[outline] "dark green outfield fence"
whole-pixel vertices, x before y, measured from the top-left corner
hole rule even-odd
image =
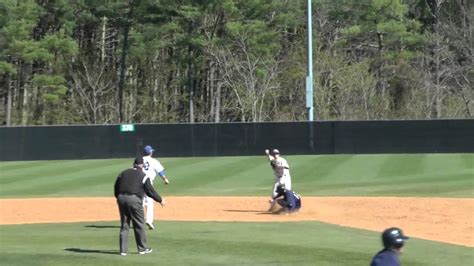
[[[136,124],[133,131],[122,132],[119,125],[67,126],[0,127],[0,161],[32,160],[83,159],[116,158],[129,158],[140,154],[145,145],[150,144],[155,147],[159,157],[214,156],[232,156],[261,155],[266,148],[279,148],[283,154],[365,154],[388,153],[474,153],[474,120],[406,120],[404,121],[345,121],[299,122],[240,123],[170,124]]]

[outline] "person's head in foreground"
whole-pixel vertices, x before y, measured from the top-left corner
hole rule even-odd
[[[402,230],[397,227],[391,227],[384,230],[382,234],[382,242],[384,248],[380,251],[374,256],[370,265],[373,266],[399,266],[400,264],[399,255],[401,255],[405,242],[408,238],[408,237],[404,235]]]
[[[394,251],[398,254],[401,254],[403,246],[404,246],[405,240],[409,239],[408,237],[404,235],[402,230],[400,228],[394,227],[390,227],[392,228],[385,229],[382,234],[382,239],[383,245],[385,249],[390,249]]]

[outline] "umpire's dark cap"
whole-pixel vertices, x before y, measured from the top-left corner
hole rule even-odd
[[[137,157],[136,159],[135,157],[134,164],[135,165],[139,165],[144,164],[143,157]]]

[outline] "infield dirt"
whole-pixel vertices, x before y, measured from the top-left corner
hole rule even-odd
[[[437,241],[470,247],[474,247],[474,199],[443,198],[375,197],[368,198],[360,197],[304,197],[302,203],[303,207],[300,212],[289,215],[284,215],[267,212],[268,205],[268,198],[262,197],[166,197],[167,204],[164,208],[156,207],[155,214],[157,220],[168,221],[230,221],[253,222],[276,222],[317,221],[355,228],[371,230],[379,232],[388,227],[395,226],[403,228],[407,235],[418,238]],[[50,198],[28,199],[0,199],[0,225],[15,224],[52,223],[102,221],[119,221],[117,206],[114,198]]]

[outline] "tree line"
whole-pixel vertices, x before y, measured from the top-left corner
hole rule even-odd
[[[305,80],[307,68],[307,25],[306,20],[307,0],[42,0],[1,0],[0,7],[0,122],[6,125],[86,124],[132,123],[301,121],[307,119]],[[474,114],[473,89],[473,1],[463,0],[312,0],[315,120],[472,118]]]

